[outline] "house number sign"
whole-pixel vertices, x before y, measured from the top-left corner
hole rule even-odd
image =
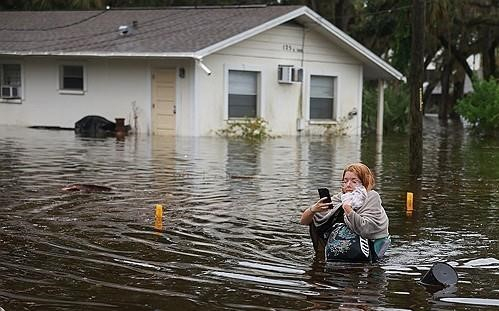
[[[292,45],[290,44],[285,43],[282,47],[284,51],[291,52],[303,52],[303,49]]]

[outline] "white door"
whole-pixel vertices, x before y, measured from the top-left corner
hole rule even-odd
[[[154,69],[152,73],[152,128],[153,134],[160,135],[175,135],[176,123],[176,100],[175,102],[176,96],[176,69]]]

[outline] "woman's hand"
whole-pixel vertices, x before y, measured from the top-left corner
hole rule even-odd
[[[322,212],[328,210],[333,203],[325,203],[324,201],[327,197],[323,197],[313,205],[306,209],[305,210],[302,214],[301,218],[300,223],[306,225],[312,223],[314,214],[318,212]]]
[[[309,208],[312,213],[321,212],[325,211],[329,209],[333,203],[332,202],[326,203],[323,201],[327,199],[328,198],[324,197],[320,199],[317,202]]]
[[[353,210],[351,201],[347,201],[349,202],[344,202],[342,205],[342,207],[346,215],[348,216]]]

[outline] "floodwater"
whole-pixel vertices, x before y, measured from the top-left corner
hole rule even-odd
[[[408,176],[408,139],[404,136],[386,136],[381,144],[373,137],[285,137],[270,140],[257,146],[221,138],[128,137],[122,141],[112,138],[98,139],[76,137],[73,132],[41,130],[13,127],[0,127],[0,307],[6,310],[396,310],[498,310],[499,303],[499,141],[471,138],[457,125],[440,126],[436,119],[425,117],[423,177],[415,180]],[[307,227],[299,224],[300,212],[318,199],[317,188],[324,186],[338,190],[343,165],[361,159],[376,172],[377,187],[390,220],[392,244],[384,261],[376,264],[327,264],[320,258],[315,258]],[[458,284],[442,289],[428,289],[418,282],[435,262],[448,262],[459,274]],[[61,191],[62,187],[74,183],[88,183],[112,187],[112,192],[88,193]],[[406,191],[414,191],[414,213],[408,214],[405,208]],[[155,204],[163,205],[163,219],[155,219]]]

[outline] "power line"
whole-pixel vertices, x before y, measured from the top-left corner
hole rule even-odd
[[[208,20],[205,22],[198,24],[190,23],[188,27],[176,28],[172,28],[172,24],[175,25],[175,20],[181,20],[188,19],[196,14],[193,10],[192,14],[186,15],[179,15],[176,19],[172,19],[169,24],[164,26],[148,29],[146,33],[139,36],[135,36],[119,37],[111,39],[104,37],[98,41],[88,43],[84,42],[69,47],[58,49],[62,51],[83,47],[94,47],[104,43],[109,46],[117,46],[127,44],[147,39],[152,39],[161,37],[173,33],[207,25],[213,23],[213,20]],[[99,34],[84,35],[79,38],[71,37],[71,40],[63,42],[69,44],[80,41],[84,38],[93,37],[97,36],[101,37],[108,34],[117,32],[114,29],[113,31],[103,32]],[[24,50],[34,50],[49,49],[61,46],[62,42],[60,43],[56,43],[44,44],[26,49]],[[171,14],[170,16],[164,16],[153,20],[155,21],[166,18],[171,18]],[[164,29],[169,29],[169,31],[156,34],[159,31],[166,30]],[[238,16],[232,16],[232,18],[237,17]],[[48,40],[42,40],[45,42]]]
[[[104,39],[100,41],[91,43],[90,47],[91,46],[97,46],[100,44],[105,43],[111,46],[117,46],[131,43],[147,39],[153,39],[161,37],[171,33],[179,32],[179,31],[197,28],[203,26],[212,24],[214,20],[209,20],[198,24],[190,23],[188,27],[179,28],[175,29],[176,28],[171,28],[171,25],[167,25],[162,27],[158,27],[149,31],[146,35],[139,36],[135,37],[127,37],[128,40],[124,40],[120,37],[114,39],[108,40]],[[78,45],[63,49],[61,50],[69,50],[85,46],[89,46],[87,43]],[[170,31],[164,32],[157,34],[153,34],[153,32],[157,32],[165,29],[170,29]],[[230,18],[237,18],[237,16],[233,16]],[[185,18],[185,15],[179,18]],[[243,12],[239,14],[244,14]]]
[[[87,21],[97,17],[107,12],[107,10],[102,11],[96,14],[85,18],[75,22],[69,24],[51,27],[43,28],[0,28],[0,31],[46,31],[60,29],[66,28],[83,23]]]
[[[25,40],[0,40],[0,42],[54,42],[54,44],[59,41],[70,40],[67,42],[79,41],[77,40],[84,39],[90,37],[102,36],[107,34],[116,33],[116,29],[111,29],[113,30],[109,30],[95,33],[78,35],[68,35],[56,37],[48,38],[32,38]],[[168,18],[172,19],[172,15],[168,15],[166,16],[162,16],[143,21],[141,21],[139,25],[142,29],[142,27],[155,24],[155,22]],[[189,16],[182,15],[172,20],[175,21],[186,17],[188,18]],[[16,31],[22,32],[24,30],[11,30]],[[48,47],[49,45],[45,45]]]

